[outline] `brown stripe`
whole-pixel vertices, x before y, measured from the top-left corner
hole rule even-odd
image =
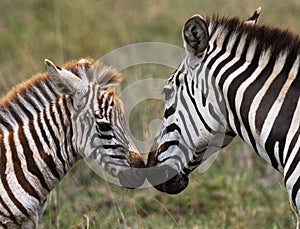
[[[62,119],[61,118],[62,122],[62,126],[64,135],[64,151],[66,155],[66,160],[65,158],[66,163],[66,167],[67,166],[69,167],[71,163],[71,155],[69,155],[69,148],[71,144],[72,146],[72,141],[70,140],[70,136],[67,135],[71,134],[69,132],[70,127],[70,123]],[[65,97],[63,97],[62,100],[63,104],[62,105],[64,112],[61,111],[61,113],[66,113],[66,109],[64,101],[65,99]],[[59,117],[62,118],[64,117]],[[68,169],[67,167],[66,169]],[[61,107],[60,108],[61,110]],[[68,120],[69,122],[69,119]]]
[[[7,110],[11,113],[11,115],[15,121],[16,121],[19,126],[23,124],[23,121],[20,116],[20,113],[17,113],[13,107],[12,104],[10,104],[7,106]]]
[[[57,137],[57,136],[54,131],[51,127],[50,122],[49,125],[49,129],[48,129],[52,138],[53,139],[55,144],[57,157],[61,162],[64,168],[65,164],[65,162],[63,158],[62,157],[61,152],[61,148],[59,140]],[[55,114],[53,110],[53,106],[54,106],[53,104],[51,107],[50,105],[50,110],[49,112],[54,125],[59,130],[60,127],[59,126],[56,119]]]
[[[68,154],[71,153],[73,157],[73,159],[74,157],[76,161],[78,156],[73,146],[73,142],[72,139],[74,134],[73,129],[71,117],[71,114],[68,108],[67,103],[67,99],[64,95],[63,100],[63,104],[64,108],[66,115],[65,113],[67,120],[68,118],[68,122],[69,134],[71,136],[65,136],[68,137],[70,141],[69,143],[71,146],[71,152],[67,152]],[[66,142],[67,144],[67,141]]]
[[[24,152],[26,162],[27,164],[27,170],[31,173],[36,177],[37,177],[43,187],[50,192],[51,190],[46,182],[44,177],[43,175],[36,164],[36,163],[33,157],[33,153],[28,143],[28,139],[26,137],[22,128],[19,128],[18,133],[19,140],[21,145],[22,145],[23,149],[26,149],[25,154]]]
[[[60,122],[60,126],[64,127],[64,120],[62,111],[58,100],[54,103],[54,104],[58,113],[59,117],[59,120],[56,120]],[[61,151],[60,144],[59,147],[57,149],[57,155],[60,161],[61,161],[63,165],[64,172],[66,175],[67,170],[65,161],[62,156]],[[65,131],[65,130],[66,129],[62,130]]]
[[[28,118],[28,119],[32,120],[30,119],[33,119],[33,115],[32,114],[29,110],[21,101],[17,100],[15,102],[20,108]],[[31,103],[27,101],[30,105]]]
[[[9,214],[9,216],[4,215],[6,214],[0,214],[3,216],[7,217],[11,219],[15,222],[16,222],[16,220],[13,214],[10,209],[9,209],[7,205],[4,201],[0,195],[0,203]]]
[[[44,81],[43,84],[39,85],[38,84],[38,88],[40,92],[44,98],[45,100],[49,101],[49,104],[52,100],[51,97],[48,93],[46,89],[45,91],[45,88],[48,88],[50,92],[51,91],[53,93],[50,88],[48,84],[47,85],[47,81]]]
[[[32,152],[28,143],[28,139],[26,137],[24,133],[24,129],[23,128],[19,128],[18,132],[18,136],[20,143],[25,151],[25,153],[24,153],[27,165],[27,170],[35,176],[37,177],[41,184],[46,190],[51,191],[51,190],[47,184],[44,177],[39,169],[36,164],[33,157],[33,152]],[[33,115],[32,114],[27,107],[23,106],[25,105],[18,100],[16,102],[17,104],[22,110],[27,117],[27,118],[31,120],[33,119]],[[22,125],[23,127],[24,123],[20,125],[21,127]],[[31,102],[27,101],[28,102],[30,103]]]
[[[0,212],[0,216],[3,216],[9,218],[13,217],[12,213],[6,204],[1,197],[0,195],[0,203],[9,214],[10,215],[7,215],[2,212]]]
[[[13,133],[10,133],[8,139],[9,145],[11,150],[13,163],[14,167],[14,171],[19,184],[21,185],[25,192],[27,192],[27,193],[35,198],[40,201],[41,200],[38,194],[34,188],[31,185],[24,174],[23,170],[21,166],[21,162],[18,156],[19,153],[17,151],[16,145],[14,140]]]
[[[7,130],[8,131],[12,131],[13,129],[12,124],[11,126],[11,122],[10,124],[6,119],[6,118],[1,115],[0,116],[0,121],[1,125],[3,125]]]
[[[40,156],[47,165],[53,175],[59,180],[60,180],[60,176],[57,170],[56,169],[56,165],[53,160],[52,156],[45,153],[44,149],[38,135],[37,134],[34,126],[33,121],[30,121],[28,125],[29,126],[29,130],[31,135],[38,150],[38,152]],[[41,115],[37,115],[37,119],[39,119]]]
[[[46,110],[45,109],[41,111],[41,118],[38,118],[38,122],[39,128],[42,134],[43,139],[49,148],[51,148],[51,144],[49,139],[47,136],[45,131],[41,120],[43,119],[45,122],[48,122],[48,124],[46,123],[46,124],[49,130],[50,125],[46,114]],[[46,87],[50,90],[52,94],[56,95],[53,91],[53,90],[49,84],[49,81],[44,81],[44,86],[40,85],[39,86],[39,90],[42,95],[46,101],[47,100],[49,102],[47,105],[47,107],[50,107],[51,105],[51,97],[44,88]]]
[[[8,106],[12,115],[19,125],[20,127],[18,131],[18,137],[23,148],[25,152],[24,152],[27,164],[27,170],[35,176],[37,177],[41,184],[46,190],[51,191],[51,190],[48,186],[44,178],[44,177],[37,166],[33,158],[33,153],[30,149],[28,142],[25,135],[24,134],[24,129],[20,126],[24,126],[24,122],[19,115],[15,111],[12,107],[13,106]],[[26,106],[18,100],[16,102],[17,104],[27,117],[29,119],[33,119],[33,116]],[[28,99],[27,102],[29,102]]]
[[[52,93],[55,97],[59,97],[59,95],[57,91],[56,92],[56,88],[53,87],[53,85],[50,80],[45,80],[44,82],[48,88]]]
[[[1,163],[0,170],[0,177],[4,188],[7,193],[10,199],[14,204],[25,216],[29,217],[29,215],[27,211],[24,207],[15,197],[10,188],[8,184],[7,179],[6,172],[5,174],[7,160],[6,155],[6,149],[4,144],[3,137],[0,137],[0,153],[1,151],[0,158],[0,165]]]
[[[42,149],[44,153],[44,151],[41,145],[43,144],[38,145],[38,143],[40,143],[39,139],[33,126],[33,118],[34,118],[32,114],[22,103],[18,101],[18,105],[22,108],[23,111],[27,111],[26,114],[30,120],[29,123],[30,132],[41,155],[41,151]],[[35,168],[31,169],[31,167],[28,168],[28,170],[33,172],[35,174],[34,175],[38,176],[40,180],[40,181],[44,183],[42,184],[47,190],[51,190],[46,183],[44,179],[42,179],[43,175],[42,174],[36,165],[33,159],[33,153],[30,149],[29,145],[28,144],[28,140],[25,135],[24,137],[24,141],[23,141],[28,147],[28,153],[30,153],[30,155],[27,159],[32,163],[29,164],[35,164]],[[32,91],[31,96],[26,96],[24,99],[31,105],[34,110],[32,112],[39,114],[40,112],[36,105],[34,104],[36,104],[32,99],[32,95],[35,95],[36,99],[41,106],[43,105],[42,102],[37,95],[37,94]],[[53,166],[50,169],[52,173],[56,178],[60,180],[60,177],[58,173]],[[49,165],[43,156],[41,156],[44,160],[47,165],[49,166]],[[53,160],[51,156],[48,157],[50,157],[49,161]],[[38,114],[38,119],[39,121],[40,117]],[[52,135],[52,137],[55,136],[56,135]]]
[[[37,121],[39,128],[40,131],[42,135],[42,137],[45,143],[47,144],[48,148],[51,148],[51,144],[49,139],[47,135],[45,129],[44,131],[44,127],[42,123],[42,118],[45,122],[47,118],[45,113],[46,113],[44,109],[42,112],[41,110],[41,113],[38,118]]]

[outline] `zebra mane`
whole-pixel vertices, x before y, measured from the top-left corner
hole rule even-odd
[[[74,74],[78,76],[82,75],[86,75],[89,82],[95,83],[99,85],[107,87],[112,85],[117,84],[121,81],[121,74],[110,66],[106,66],[102,63],[99,61],[94,61],[92,58],[88,57],[86,58],[82,60],[84,60],[83,64],[85,65],[85,69],[87,70],[86,74],[79,73],[77,67],[78,61],[71,61],[65,64],[63,67],[64,68],[74,73]]]
[[[119,83],[121,80],[121,74],[116,70],[111,67],[106,66],[101,63],[100,61],[95,61],[97,62],[94,62],[87,72],[87,78],[88,76],[90,82],[93,82],[106,87],[112,86]]]
[[[289,55],[296,55],[300,54],[300,39],[298,35],[294,33],[287,29],[282,29],[269,26],[265,25],[260,25],[256,24],[255,26],[244,23],[240,19],[236,18],[232,18],[224,17],[218,15],[214,15],[211,18],[206,16],[206,20],[211,28],[211,36],[214,36],[214,33],[219,29],[227,31],[232,34],[237,36],[241,35],[250,41],[255,41],[257,45],[262,47],[262,50],[266,51],[268,50],[272,55],[277,57],[285,52]]]
[[[44,87],[47,85],[54,90],[50,84],[49,76],[47,72],[41,73],[35,75],[26,81],[19,84],[10,90],[0,101],[0,111],[6,110],[6,108],[9,104],[13,104],[22,97],[27,97],[31,93],[33,93],[35,87],[40,88]],[[121,81],[121,74],[112,68],[105,66],[99,61],[94,62],[94,60],[90,58],[86,58],[84,64],[87,71],[85,74],[89,82],[97,84],[102,86],[105,88],[110,87],[117,84]],[[78,69],[78,61],[70,61],[65,63],[62,67],[70,71],[76,75],[80,77],[80,73]]]

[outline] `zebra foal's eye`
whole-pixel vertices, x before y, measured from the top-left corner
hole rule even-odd
[[[170,99],[173,95],[174,93],[174,89],[171,87],[167,85],[167,87],[166,85],[163,89],[163,93],[165,96],[165,101]]]

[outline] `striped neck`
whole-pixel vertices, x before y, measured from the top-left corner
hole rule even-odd
[[[252,26],[241,24],[238,19],[212,18],[209,24],[209,28],[211,36],[208,50],[205,59],[211,75],[216,78],[216,84],[221,89],[226,105],[228,113],[228,122],[233,131],[241,137],[246,142],[263,158],[276,169],[282,172],[286,160],[284,155],[288,154],[288,148],[284,148],[284,143],[289,130],[289,122],[293,122],[293,113],[285,112],[283,110],[296,109],[298,94],[299,82],[300,46],[300,40],[298,36],[288,31],[259,25]],[[274,155],[274,151],[279,152]],[[276,130],[281,129],[280,133]],[[273,127],[270,123],[274,123]],[[280,158],[277,154],[281,154]]]
[[[11,199],[17,202],[19,198],[29,198],[32,196],[41,202],[45,201],[48,194],[59,182],[77,160],[77,156],[72,146],[72,125],[70,107],[70,99],[66,96],[60,95],[54,88],[47,75],[41,75],[18,87],[13,92],[3,99],[0,108],[0,144],[1,148],[0,165],[1,163],[0,174],[1,182],[5,190],[13,196],[12,190],[16,187],[22,191],[24,197],[16,197]]]

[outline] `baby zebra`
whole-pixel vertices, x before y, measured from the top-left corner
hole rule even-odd
[[[122,185],[131,188],[137,187],[144,182],[144,178],[138,177],[130,167],[144,167],[144,163],[140,155],[137,151],[128,133],[121,102],[116,96],[112,85],[118,83],[121,75],[116,71],[97,62],[90,60],[83,59],[78,62],[70,62],[62,68],[54,65],[50,60],[45,60],[48,73],[37,75],[27,82],[16,87],[0,102],[0,227],[9,228],[35,228],[44,209],[48,194],[50,193],[75,163],[80,159],[96,163],[114,177],[118,177]]]

